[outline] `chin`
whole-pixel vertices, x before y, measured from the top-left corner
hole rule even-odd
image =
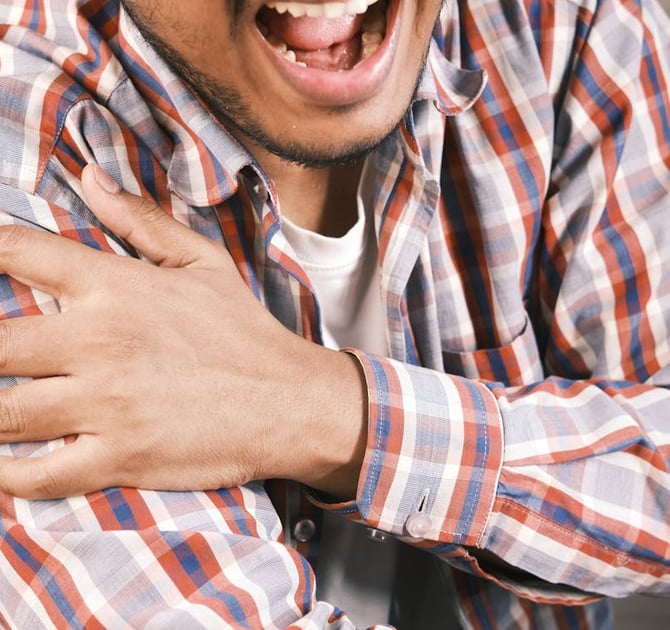
[[[330,124],[322,142],[307,142],[308,134],[294,140],[283,138],[272,139],[258,130],[253,136],[247,131],[243,131],[242,136],[251,140],[252,145],[256,145],[268,151],[289,162],[312,168],[323,168],[337,166],[344,166],[358,163],[365,159],[369,154],[390,140],[400,125],[400,121],[393,122],[370,137],[368,128],[368,136],[363,137],[359,135],[347,140],[342,139],[337,132],[339,125]]]

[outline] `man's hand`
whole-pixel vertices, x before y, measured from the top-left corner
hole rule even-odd
[[[7,442],[34,441],[74,435],[77,439],[43,457],[26,459],[0,458],[0,490],[19,496],[46,498],[84,493],[114,485],[176,490],[227,487],[258,478],[288,477],[343,496],[353,497],[366,441],[364,384],[354,358],[309,343],[283,328],[257,301],[242,280],[225,248],[175,221],[148,202],[120,190],[99,167],[88,166],[81,181],[90,206],[99,219],[156,265],[97,251],[64,238],[21,227],[0,227],[0,272],[54,296],[60,302],[61,314],[0,321],[0,374],[35,378],[0,393],[0,441]]]

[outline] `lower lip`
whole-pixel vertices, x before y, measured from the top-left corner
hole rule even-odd
[[[350,106],[362,102],[377,93],[389,74],[397,49],[399,17],[401,0],[390,0],[387,12],[387,34],[378,50],[351,70],[339,71],[330,71],[305,67],[287,60],[271,47],[261,33],[257,30],[257,36],[261,41],[261,49],[279,75],[300,95],[307,100],[321,106],[332,107]]]

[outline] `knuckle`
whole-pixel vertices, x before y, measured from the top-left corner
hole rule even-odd
[[[11,436],[15,438],[20,439],[27,435],[27,427],[25,410],[19,397],[15,396],[11,388],[2,393],[0,397],[0,435]]]
[[[142,216],[144,221],[151,222],[159,221],[163,218],[164,212],[152,201],[144,197],[139,197],[137,204],[137,213]]]
[[[16,341],[16,337],[14,329],[8,322],[4,321],[0,323],[0,369],[3,371],[10,368],[14,354],[14,348]]]
[[[31,229],[20,225],[8,225],[0,227],[0,250],[4,252],[8,255],[11,255],[12,250],[16,250],[26,238],[28,238],[31,233]]]
[[[51,467],[45,466],[41,466],[35,473],[33,484],[36,496],[47,498],[56,498],[64,496],[62,479],[62,475],[57,474]]]

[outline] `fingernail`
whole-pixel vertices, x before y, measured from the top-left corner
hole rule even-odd
[[[122,190],[121,186],[105,171],[99,165],[94,165],[94,173],[97,184],[105,191],[110,194],[119,194]]]

